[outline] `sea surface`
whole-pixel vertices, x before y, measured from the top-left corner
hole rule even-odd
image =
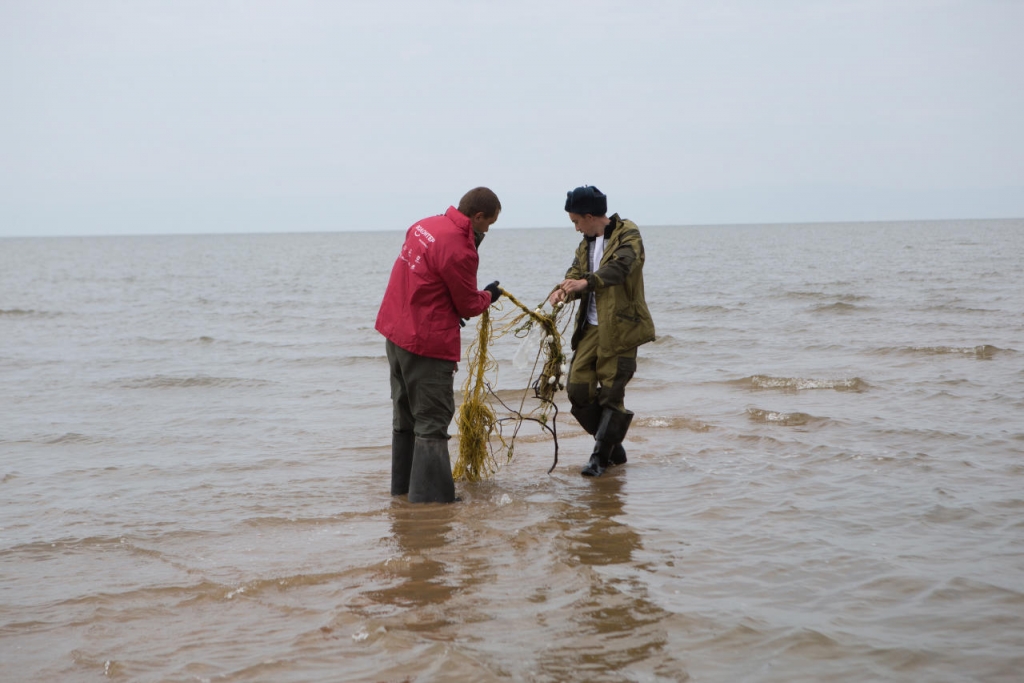
[[[551,436],[526,424],[492,479],[457,485],[461,504],[416,506],[389,495],[390,409],[384,343],[372,325],[402,232],[0,239],[0,681],[430,681],[1020,682],[1024,673],[1024,220],[696,227],[644,227],[646,286],[659,340],[644,346],[625,403],[637,414],[626,441],[629,463],[593,480],[578,475],[592,446],[559,399],[557,466]],[[480,285],[495,279],[525,303],[539,304],[567,269],[579,236],[571,229],[502,229],[499,223],[481,246]],[[513,362],[522,342],[508,334],[492,343],[495,390],[510,403],[526,391],[530,373]]]

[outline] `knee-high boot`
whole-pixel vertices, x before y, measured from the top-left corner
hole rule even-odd
[[[415,435],[411,432],[393,432],[392,447],[391,496],[408,494],[413,458]]]
[[[583,476],[597,477],[602,475],[611,462],[613,452],[616,446],[620,446],[627,432],[633,416],[632,412],[622,412],[609,408],[605,408],[602,413],[598,428],[595,434],[594,450],[587,465],[580,471]],[[623,449],[622,454],[622,462],[625,462],[625,454]]]
[[[572,404],[571,413],[588,434],[592,435],[596,434],[601,420],[603,409],[599,404],[595,403],[584,405]]]
[[[595,403],[584,406],[572,405],[571,412],[573,415],[588,434],[595,435],[599,426],[603,410],[599,404]],[[625,450],[621,443],[614,445],[609,456],[610,465],[621,465],[627,463],[627,458]]]
[[[437,502],[450,503],[456,500],[447,439],[415,437],[408,500],[413,503]]]

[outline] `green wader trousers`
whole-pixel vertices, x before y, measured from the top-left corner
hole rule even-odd
[[[588,326],[578,344],[572,360],[567,390],[573,413],[587,432],[591,434],[596,433],[602,410],[606,408],[622,413],[628,412],[624,405],[625,387],[635,374],[637,353],[636,348],[619,355],[603,355],[598,344],[598,326]]]
[[[448,428],[455,412],[454,395],[454,377],[457,366],[456,362],[426,357],[409,352],[387,339],[386,351],[390,369],[391,396],[393,404],[393,431],[397,433],[411,433],[418,437],[449,439]]]

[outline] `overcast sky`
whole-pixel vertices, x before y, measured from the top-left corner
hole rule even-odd
[[[472,186],[486,185],[497,191],[505,208],[496,228],[568,225],[562,207],[567,189],[586,183],[607,192],[611,210],[647,225],[1024,217],[1024,3],[1013,0],[630,0],[558,0],[118,1],[0,0],[0,236],[28,235],[404,229],[418,218],[442,212]]]

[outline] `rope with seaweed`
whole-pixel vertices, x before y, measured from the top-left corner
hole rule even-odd
[[[491,438],[496,437],[505,451],[507,463],[513,456],[515,439],[523,422],[527,420],[536,422],[554,438],[554,461],[548,472],[552,472],[558,461],[558,449],[556,424],[558,409],[554,401],[556,391],[564,388],[568,367],[562,348],[562,334],[572,316],[564,316],[570,309],[559,302],[551,312],[543,311],[544,303],[532,310],[502,287],[501,293],[519,310],[505,316],[499,329],[494,331],[489,310],[480,315],[477,338],[468,347],[466,364],[469,370],[463,389],[463,402],[457,411],[456,422],[460,436],[459,455],[453,469],[453,478],[477,481],[494,473],[497,465],[490,448]],[[496,374],[497,364],[488,354],[491,342],[511,332],[518,338],[528,337],[534,325],[538,325],[542,337],[529,381],[517,411],[499,399],[487,381],[487,376]],[[530,387],[534,389],[534,397],[540,400],[540,407],[528,413],[523,411]],[[499,419],[490,404],[489,397],[498,401],[512,416]],[[506,439],[502,431],[503,424],[510,421],[516,424],[511,438]],[[539,377],[533,381],[542,355],[544,360]],[[549,420],[548,412],[554,413]]]

